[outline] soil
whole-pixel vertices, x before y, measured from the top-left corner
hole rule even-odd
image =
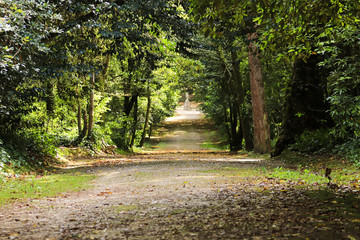
[[[129,156],[110,156],[102,159],[79,161],[79,166],[62,171],[96,174],[97,178],[92,183],[92,188],[73,193],[65,193],[56,197],[18,202],[0,208],[0,239],[360,239],[360,220],[358,216],[360,203],[359,196],[355,194],[300,188],[289,183],[285,184],[275,179],[270,179],[263,175],[263,169],[280,163],[264,159],[249,158],[245,155],[233,154],[223,151],[213,151],[203,147],[202,143],[209,140],[208,132],[213,130],[213,125],[197,110],[187,111],[178,110],[177,115],[166,122],[158,135],[152,139],[153,146],[142,153]],[[215,145],[218,139],[212,139]]]

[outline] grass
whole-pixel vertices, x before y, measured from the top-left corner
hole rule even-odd
[[[214,130],[209,130],[205,132],[206,138],[206,142],[205,140],[202,144],[201,142],[201,147],[216,151],[217,150],[228,150],[228,145],[224,143],[224,139],[221,138],[223,137],[219,135],[218,131]],[[220,138],[220,142],[219,140]]]
[[[0,187],[0,205],[5,205],[19,199],[21,200],[55,196],[65,192],[74,191],[80,191],[84,189],[89,187],[89,181],[95,178],[95,176],[83,174],[75,173],[77,174],[58,174],[43,176],[34,176],[36,175],[23,176],[16,178],[9,178],[11,179],[3,178]]]
[[[214,150],[212,151],[221,150],[227,150],[227,146],[222,146],[218,144],[208,141],[203,142],[200,146],[203,148],[207,148],[209,150]]]
[[[303,182],[310,184],[314,184],[318,183],[319,184],[323,184],[328,182],[328,179],[318,173],[311,172],[309,169],[300,170],[294,170],[288,169],[281,167],[279,167],[274,169],[272,173],[268,174],[270,177],[279,179],[284,180],[292,181]]]
[[[249,168],[239,167],[229,166],[225,166],[214,170],[201,171],[201,172],[224,176],[229,177],[239,177],[243,178],[248,177],[256,177],[260,175],[261,173],[260,168],[256,169],[257,168]]]
[[[332,183],[335,183],[339,185],[346,185],[360,190],[360,169],[350,162],[335,156],[317,155],[307,155],[289,152],[287,152],[278,158],[284,165],[283,167],[279,167],[266,170],[265,174],[271,177],[283,180],[288,180],[301,182],[311,184],[317,183],[322,184],[327,183],[328,179],[324,177],[325,168],[329,168],[332,170],[330,175],[332,179]]]
[[[139,208],[139,206],[135,205],[119,205],[112,208],[118,213],[122,212],[131,211],[138,210]]]

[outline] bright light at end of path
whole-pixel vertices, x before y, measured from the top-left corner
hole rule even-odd
[[[170,117],[165,120],[167,122],[177,121],[186,120],[195,120],[204,118],[204,114],[200,111],[195,109],[187,110],[185,110],[181,108],[177,108],[173,117]]]

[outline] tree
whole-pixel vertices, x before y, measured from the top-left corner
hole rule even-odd
[[[21,0],[14,1],[1,1],[0,4],[0,98],[0,135],[14,131],[20,127],[20,117],[32,109],[26,107],[40,94],[39,90],[36,86],[36,80],[32,78],[40,71],[39,65],[43,63],[39,56],[50,51],[49,47],[42,41],[51,34],[60,32],[56,27],[56,22],[62,18],[55,13],[56,5],[52,4],[48,4],[44,5],[39,2],[32,2]]]
[[[339,33],[336,29],[352,28],[358,24],[360,3],[351,1],[333,1],[329,0],[320,2],[292,1],[233,1],[192,1],[192,6],[197,20],[205,19],[203,27],[206,33],[217,37],[222,36],[224,28],[218,28],[216,24],[232,16],[231,20],[244,28],[250,35],[255,34],[259,36],[258,41],[253,42],[264,54],[278,54],[278,60],[282,59],[289,64],[294,63],[293,74],[288,87],[289,91],[286,102],[284,118],[282,126],[283,131],[273,155],[277,155],[300,134],[307,129],[314,129],[314,124],[307,120],[303,121],[296,129],[291,129],[298,121],[296,114],[300,118],[314,119],[324,124],[317,124],[317,127],[328,127],[332,125],[327,114],[322,114],[329,110],[329,103],[325,100],[328,96],[323,90],[320,94],[317,89],[325,86],[326,77],[319,81],[318,77],[312,77],[299,74],[300,71],[311,72],[318,68],[317,64],[322,64],[321,59],[326,57],[325,53],[329,53],[329,41],[337,41],[335,33]],[[317,95],[317,105],[312,102],[308,110],[295,113],[296,103],[302,101],[305,95],[312,99],[311,95]],[[309,82],[316,84],[312,87],[308,88]],[[318,61],[314,65],[315,53]],[[294,81],[301,85],[295,85]],[[249,52],[256,53],[256,50]],[[307,65],[307,61],[312,62]],[[328,76],[329,72],[324,75]]]
[[[203,21],[203,28],[206,34],[210,34],[216,37],[223,37],[225,32],[231,31],[231,28],[238,26],[242,26],[242,30],[238,31],[243,35],[238,36],[244,39],[246,35],[249,46],[249,54],[250,78],[252,94],[253,117],[254,129],[254,151],[260,153],[268,153],[271,151],[270,138],[270,129],[268,121],[268,116],[265,101],[265,93],[262,75],[260,56],[256,42],[258,38],[257,28],[252,20],[256,14],[257,9],[248,3],[242,3],[230,1],[230,4],[225,3],[225,1],[192,1],[192,9],[195,15],[195,19]],[[251,15],[250,19],[245,19],[246,13]],[[216,23],[220,21],[220,25]]]

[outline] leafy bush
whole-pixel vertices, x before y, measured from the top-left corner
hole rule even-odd
[[[311,131],[306,131],[295,139],[295,143],[290,147],[290,149],[306,153],[323,153],[332,149],[332,147],[334,144],[334,138],[329,134],[329,130],[327,129],[317,129],[319,130]]]
[[[8,168],[7,163],[9,163],[11,162],[11,158],[6,149],[2,147],[2,143],[3,145],[1,138],[0,141],[0,172],[7,172]]]
[[[0,172],[9,174],[25,172],[44,169],[47,165],[46,160],[50,157],[54,157],[56,154],[56,149],[54,145],[54,137],[50,135],[45,134],[41,134],[33,132],[21,132],[21,134],[8,136],[3,137],[3,140],[0,145]]]
[[[314,131],[305,131],[303,134],[296,138],[296,142],[290,146],[290,149],[301,152],[310,154],[314,154],[328,153],[337,154],[343,156],[351,161],[360,168],[360,139],[355,137],[353,138],[344,139],[336,137],[332,134],[333,130],[331,129],[321,129]]]
[[[333,150],[334,153],[342,155],[346,158],[355,163],[356,166],[360,168],[360,147],[359,149],[360,143],[360,139],[356,138],[351,138],[341,144],[336,145]]]

